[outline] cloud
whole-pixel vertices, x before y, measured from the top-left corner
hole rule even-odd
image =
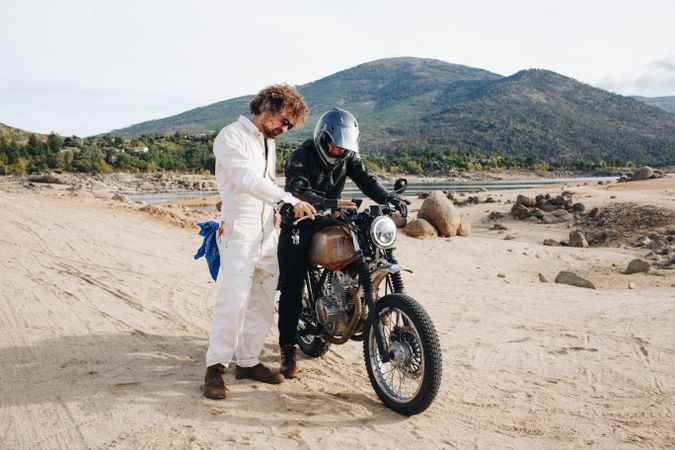
[[[595,84],[610,91],[620,93],[626,95],[639,95],[651,97],[662,96],[670,96],[675,95],[675,55],[671,55],[663,59],[651,62],[644,66],[640,73],[619,77],[606,77]]]

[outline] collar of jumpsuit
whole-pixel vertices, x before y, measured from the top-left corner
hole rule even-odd
[[[248,118],[242,115],[240,115],[238,120],[249,132],[257,137],[257,138],[262,140],[261,144],[265,150],[265,144],[267,140],[262,133],[252,121]],[[272,170],[271,173],[268,166],[268,170],[265,176],[273,181],[276,179],[275,178]],[[268,143],[268,148],[274,149],[276,151],[274,147],[270,147]]]

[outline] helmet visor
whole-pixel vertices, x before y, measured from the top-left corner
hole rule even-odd
[[[333,144],[346,150],[352,151],[358,154],[359,150],[359,129],[355,127],[335,127],[332,136]]]

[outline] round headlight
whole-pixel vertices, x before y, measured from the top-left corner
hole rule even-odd
[[[397,228],[393,220],[386,216],[379,216],[373,220],[370,230],[372,239],[376,246],[385,249],[392,247],[394,245],[397,235]]]

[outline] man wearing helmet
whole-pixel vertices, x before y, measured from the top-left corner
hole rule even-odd
[[[359,154],[359,126],[355,117],[347,111],[339,108],[332,108],[319,119],[314,132],[314,138],[306,141],[292,153],[285,165],[286,184],[284,189],[296,197],[313,205],[318,210],[334,207],[351,208],[356,206],[353,202],[340,199],[347,177],[354,181],[361,191],[379,204],[392,203],[403,215],[407,215],[406,202],[394,194],[390,194],[367,169]],[[281,226],[278,250],[281,295],[279,302],[279,342],[281,354],[281,373],[287,378],[296,378],[299,371],[296,363],[295,350],[297,325],[302,311],[301,299],[304,279],[308,264],[307,253],[313,235],[320,223],[302,223],[298,225],[299,239],[293,239],[293,226],[285,220]],[[313,190],[325,193],[320,195]]]

